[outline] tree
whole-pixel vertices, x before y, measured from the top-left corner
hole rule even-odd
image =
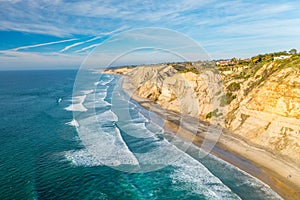
[[[258,55],[251,58],[253,59],[251,59],[253,63],[257,63],[262,61],[262,59],[263,55],[259,55],[261,54]]]
[[[297,54],[297,50],[295,49],[291,49],[289,52],[289,54]]]

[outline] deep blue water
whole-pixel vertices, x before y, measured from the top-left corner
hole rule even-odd
[[[278,195],[261,182],[227,163],[213,156],[209,156],[204,159],[198,159],[189,155],[170,143],[164,137],[164,131],[161,127],[161,120],[142,108],[122,91],[118,77],[110,75],[99,75],[89,71],[84,73],[85,81],[78,81],[74,88],[77,71],[2,71],[0,75],[0,183],[0,199],[174,199],[279,199]],[[200,149],[192,147],[188,150],[191,155]],[[141,170],[145,173],[132,173]],[[184,146],[179,140],[177,144]],[[156,123],[151,123],[154,118]]]

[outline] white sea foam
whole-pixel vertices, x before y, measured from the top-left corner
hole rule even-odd
[[[111,110],[107,110],[96,114],[91,111],[91,115],[76,119],[80,125],[77,129],[80,139],[85,148],[81,151],[69,152],[65,155],[77,165],[98,165],[117,166],[126,164],[127,165],[137,165],[139,164],[133,153],[128,148],[121,135],[119,130],[113,124],[119,119]],[[89,95],[94,91],[92,90],[85,90],[81,91],[85,96],[80,96],[72,98],[72,105],[67,108],[69,110],[75,110],[74,107],[78,109],[79,106],[93,107],[104,107],[110,105],[105,99],[107,95],[108,85],[115,78],[112,76],[110,77],[104,77],[109,80],[101,80],[94,84],[98,86],[94,96]],[[83,102],[85,102],[83,106]]]
[[[129,123],[119,125],[120,129],[126,133],[127,134],[132,136],[136,138],[146,138],[153,137],[153,133],[146,128],[145,123]]]
[[[71,105],[65,108],[65,110],[69,111],[73,111],[84,112],[88,110],[81,104],[71,104]]]
[[[118,121],[118,119],[117,115],[110,110],[108,110],[102,113],[98,114],[97,115],[97,120],[100,122],[114,121]]]
[[[84,100],[85,102],[86,96],[87,95],[82,95],[84,96],[79,96],[73,97],[72,102],[73,103],[64,109],[70,111],[86,112],[87,110],[87,109],[83,104]]]
[[[106,96],[107,98],[107,91],[103,91],[105,92],[99,92],[95,93],[95,97],[94,104],[95,107],[102,107],[111,106],[111,103],[110,103],[106,101],[105,100]]]
[[[102,100],[103,99],[99,99],[95,101],[95,107],[102,107],[111,106],[111,104],[106,101]]]
[[[112,77],[110,77],[106,80],[101,79],[100,81],[94,82],[95,87],[96,86],[100,85],[101,86],[107,85],[113,81],[115,79]]]
[[[217,178],[210,173],[204,166],[175,147],[164,139],[160,140],[146,127],[145,122],[149,123],[145,116],[139,113],[133,117],[136,122],[124,123],[119,127],[125,132],[138,138],[148,138],[144,140],[136,140],[138,146],[145,147],[152,147],[149,152],[143,153],[135,153],[131,152],[121,135],[119,129],[114,126],[114,122],[118,122],[118,117],[111,109],[104,112],[81,119],[77,119],[80,126],[77,128],[80,139],[86,149],[80,151],[70,152],[65,156],[77,165],[92,166],[103,165],[110,166],[131,165],[138,166],[141,164],[151,170],[151,165],[155,168],[158,164],[162,166],[173,165],[176,169],[171,177],[175,182],[179,182],[189,189],[196,193],[202,194],[209,198],[220,199],[224,198],[231,199],[239,199],[234,193]],[[118,112],[118,116],[124,114],[129,105],[133,106],[132,103],[125,102],[119,101],[115,108]],[[106,97],[106,93],[100,93],[97,99],[101,102]],[[81,105],[86,98],[77,98],[77,99]],[[100,125],[108,124],[102,128]],[[72,103],[76,105],[76,100]],[[125,115],[125,119],[129,116]]]
[[[73,119],[72,121],[65,123],[68,125],[76,127],[79,127],[79,125],[77,121],[78,120]]]
[[[94,92],[94,90],[82,90],[81,93],[85,95],[90,94]]]
[[[96,93],[99,92],[107,92],[107,91],[109,87],[108,85],[102,85],[101,87],[97,87],[96,92]]]
[[[180,189],[185,189],[193,192],[199,194],[204,195],[206,199],[214,199],[212,200],[219,199],[242,199],[238,195],[234,193],[216,177],[207,170],[203,165],[186,154],[181,157],[172,164],[175,166],[175,170],[171,176],[172,182],[180,185]]]
[[[75,164],[93,166],[101,165],[114,166],[125,165],[123,164],[132,165],[137,165],[139,164],[136,158],[128,148],[126,144],[123,140],[119,131],[117,128],[112,126],[104,128],[99,127],[99,121],[97,120],[101,120],[100,122],[105,123],[111,122],[117,120],[117,116],[109,110],[101,114],[78,120],[81,126],[78,129],[79,136],[82,142],[85,147],[85,150],[78,152],[72,152],[71,156]]]
[[[96,101],[98,99],[103,99],[104,100],[107,96],[107,90],[101,92],[97,92],[95,93],[95,97]]]
[[[166,140],[154,140],[157,145],[157,148],[153,150],[146,153],[135,153],[135,155],[138,160],[140,164],[146,166],[151,170],[151,164],[154,170],[156,166],[172,166],[175,168],[172,174],[170,175],[175,186],[178,185],[178,189],[180,190],[184,189],[199,194],[204,195],[208,199],[240,199],[239,196],[234,193],[207,169],[207,168],[197,161],[171,144]]]
[[[174,183],[179,183],[179,189],[185,189],[192,192],[203,195],[208,199],[241,199],[238,195],[233,192],[224,184],[216,177],[204,166],[199,162],[164,139],[165,140],[154,140],[158,147],[155,149],[146,153],[135,153],[135,155],[141,165],[148,166],[154,165],[154,170],[156,165],[167,166],[171,165],[175,167],[175,171],[172,173],[171,177]],[[246,176],[241,176],[240,180],[241,184],[245,184],[255,188],[255,191],[263,193],[261,194],[268,199],[281,199],[281,197],[273,191],[266,185],[257,179],[253,177],[244,174],[246,173],[220,159],[215,157],[217,163],[223,162],[226,166],[226,169],[231,168],[234,170],[230,173],[234,175],[236,169],[238,170]],[[187,147],[191,145],[190,142],[182,145]],[[145,146],[142,143],[141,146]]]
[[[106,85],[110,83],[115,79],[111,76],[108,80],[101,80],[94,83],[94,85],[102,85],[102,86]]]
[[[71,103],[83,103],[86,97],[86,95],[81,95],[83,96],[76,96],[72,97],[71,101],[73,102]]]
[[[162,166],[162,167],[171,165],[175,167],[175,171],[171,175],[172,180],[175,182],[180,183],[180,187],[184,186],[188,190],[203,195],[208,199],[240,199],[239,196],[234,193],[207,169],[203,165],[168,142],[166,139],[160,140],[151,132],[147,128],[144,123],[133,124],[132,122],[128,124],[123,124],[120,128],[128,134],[135,136],[137,138],[142,137],[151,139],[149,140],[138,140],[138,146],[145,147],[152,145],[152,148],[152,149],[145,153],[136,153],[134,154],[141,166],[146,166],[145,170],[149,170],[156,169],[157,166]],[[143,119],[142,115],[139,116]],[[154,142],[156,146],[153,146]]]
[[[111,106],[111,104],[103,100],[99,99],[100,100],[97,100],[93,102],[91,102],[85,103],[85,107],[89,109],[99,108],[103,108],[106,107]]]
[[[150,122],[143,114],[139,113],[132,115],[128,115],[129,109],[137,106],[130,102],[122,101],[122,95],[117,93],[115,97],[119,98],[116,105],[113,105],[113,110],[107,110],[92,116],[77,120],[80,125],[77,129],[80,139],[85,148],[83,150],[67,152],[66,157],[76,165],[91,166],[105,165],[110,166],[130,165],[139,166],[146,166],[146,171],[156,170],[158,166],[173,166],[175,171],[170,175],[174,186],[178,186],[178,190],[187,190],[197,194],[204,195],[206,199],[240,199],[240,197],[234,193],[205,167],[199,162],[164,139],[158,138],[154,130],[158,130],[163,134],[163,129],[157,124]],[[131,152],[129,148],[130,144],[125,143],[122,137],[119,129],[115,126],[115,122],[125,132],[138,138],[145,138],[147,139],[135,140],[136,143],[130,145],[136,145],[142,147],[150,147],[148,152],[142,153]],[[95,105],[101,105],[105,106],[109,103],[104,100],[107,94],[108,86],[96,91],[95,98]],[[245,184],[256,184],[268,193],[269,188],[263,185],[258,181],[253,181],[249,179],[244,181]],[[113,78],[109,81],[100,81],[94,84],[103,85],[107,84],[113,80]],[[82,98],[78,98],[72,103],[83,103]],[[270,192],[271,197],[274,197],[272,192]],[[128,122],[128,117],[131,117]],[[187,143],[186,146],[191,145]]]
[[[86,101],[84,105],[87,108],[103,108],[109,106],[110,106],[112,105],[108,102],[104,100],[106,96],[106,93],[102,92],[104,93],[98,93],[94,95],[96,96],[92,95],[88,95]]]

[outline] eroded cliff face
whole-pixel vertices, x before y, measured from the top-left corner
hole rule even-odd
[[[218,124],[230,130],[235,134],[242,136],[245,140],[275,152],[277,152],[299,163],[300,163],[300,66],[292,66],[284,67],[277,62],[269,62],[257,70],[246,78],[240,78],[236,75],[241,73],[240,69],[218,72],[210,68],[200,69],[197,73],[188,70],[184,72],[179,72],[174,66],[170,65],[143,66],[128,70],[124,70],[123,74],[127,75],[136,89],[137,95],[154,101],[167,109],[175,111],[207,121],[213,124]]]
[[[232,102],[236,104],[234,110],[229,111],[232,112],[227,115],[228,122],[226,123],[226,127],[233,131],[233,132],[242,136],[252,142],[280,153],[298,161],[300,161],[300,71],[298,67],[293,68],[288,68],[277,71],[260,84],[252,89],[250,93],[242,98],[240,102]]]
[[[147,98],[157,103],[167,109],[182,113],[182,114],[197,117],[203,120],[206,120],[206,115],[213,110],[220,109],[220,111],[226,108],[219,108],[219,100],[221,97],[223,88],[222,86],[221,75],[212,70],[206,70],[198,74],[191,72],[180,73],[170,65],[158,65],[156,66],[141,66],[125,74],[130,77],[132,84],[136,87],[136,92],[140,97]],[[219,112],[219,116],[215,116],[215,118],[221,118],[221,112]]]

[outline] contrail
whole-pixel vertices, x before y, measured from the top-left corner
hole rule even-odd
[[[55,44],[67,42],[77,40],[79,39],[69,39],[67,40],[63,40],[51,42],[38,44],[34,45],[23,46],[12,49],[10,50],[14,51],[18,51],[20,50],[32,48],[44,46]]]

